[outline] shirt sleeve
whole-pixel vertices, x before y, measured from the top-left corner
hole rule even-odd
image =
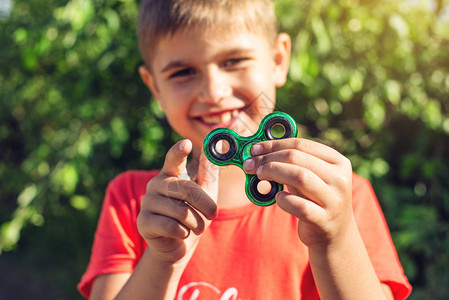
[[[354,174],[353,185],[353,208],[360,233],[364,242],[374,268],[380,281],[389,285],[393,293],[395,300],[404,299],[408,297],[411,292],[412,288],[405,274],[400,262],[381,208],[370,183],[366,180]]]
[[[114,273],[132,273],[138,261],[142,255],[144,243],[138,232],[136,222],[137,216],[140,210],[140,198],[145,193],[146,183],[156,174],[151,172],[145,172],[129,171],[119,175],[109,183],[106,192],[95,235],[89,264],[78,285],[78,289],[83,296],[87,298],[89,297],[93,282],[96,277],[103,274]]]

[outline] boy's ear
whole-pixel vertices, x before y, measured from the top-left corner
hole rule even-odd
[[[159,90],[152,74],[148,67],[144,65],[141,65],[138,70],[141,78],[144,83],[150,90],[155,99],[158,101],[162,109],[164,109],[162,101],[161,101],[159,96],[160,96]]]
[[[289,35],[285,33],[280,33],[277,37],[275,44],[274,52],[275,72],[275,81],[276,87],[280,87],[285,84],[288,72],[290,59],[291,47],[291,40]]]

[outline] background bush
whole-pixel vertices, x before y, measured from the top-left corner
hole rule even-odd
[[[169,129],[163,116],[138,77],[137,68],[141,62],[137,47],[135,29],[138,0],[13,0],[10,12],[7,8],[8,0],[0,2],[0,225],[0,261],[16,261],[34,268],[45,268],[39,277],[71,299],[79,299],[74,287],[86,266],[104,190],[109,180],[125,169],[150,169],[160,167],[165,152],[178,137]],[[276,4],[281,29],[291,34],[294,42],[289,81],[278,93],[278,109],[290,112],[301,126],[301,135],[328,142],[351,159],[355,171],[372,182],[384,211],[403,266],[414,287],[411,299],[448,299],[449,290],[449,147],[449,1],[329,0],[308,1],[280,0]]]

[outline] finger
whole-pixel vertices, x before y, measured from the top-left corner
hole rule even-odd
[[[198,185],[202,187],[216,204],[218,200],[219,174],[219,166],[215,165],[208,160],[203,151],[202,150],[199,159],[198,170],[198,174],[197,181]]]
[[[274,181],[286,185],[294,187],[300,194],[321,206],[325,207],[326,205],[322,199],[328,199],[327,194],[329,190],[329,186],[318,176],[309,170],[301,167],[290,164],[278,162],[273,162],[260,166],[257,171],[257,175],[260,180]]]
[[[187,238],[190,234],[190,230],[182,224],[176,220],[162,215],[155,214],[149,211],[141,211],[138,216],[137,221],[137,226],[140,234],[143,238],[148,240],[157,238],[162,237],[167,237],[177,239],[183,239]]]
[[[277,205],[284,210],[300,219],[303,222],[317,224],[326,217],[326,213],[324,209],[315,203],[303,197],[295,195],[290,194],[284,191],[277,193],[275,197]]]
[[[261,142],[252,146],[251,151],[252,155],[256,156],[287,149],[296,149],[303,152],[307,153],[331,164],[337,164],[341,162],[344,156],[334,149],[325,145],[311,140],[299,138],[291,138],[285,139],[273,140]]]
[[[167,202],[167,198],[160,195],[154,195],[152,200],[151,207],[151,212],[160,215],[168,217],[176,220],[187,228],[191,230],[196,234],[199,234],[203,232],[205,227],[205,223],[204,221],[197,211],[183,201],[178,200],[174,198],[170,198]]]
[[[192,143],[190,140],[186,139],[177,143],[170,148],[166,155],[164,164],[161,173],[162,173],[168,176],[172,176],[176,177],[186,172],[186,165],[187,157],[192,149]]]
[[[329,183],[331,177],[334,171],[335,166],[328,163],[314,156],[304,152],[294,149],[285,149],[263,155],[252,157],[248,159],[244,162],[243,167],[246,172],[250,174],[255,174],[258,168],[262,165],[267,164],[273,162],[280,162],[294,165],[311,170],[314,173],[320,177],[324,182]]]
[[[212,219],[216,216],[217,210],[217,206],[215,202],[203,188],[196,183],[190,180],[182,180],[172,177],[166,179],[161,181],[158,187],[158,192],[161,196],[178,201],[183,201],[200,212],[208,219]]]

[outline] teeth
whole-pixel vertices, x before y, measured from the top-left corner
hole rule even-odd
[[[202,119],[205,123],[210,124],[215,124],[226,123],[230,121],[236,116],[237,116],[238,112],[237,110],[234,110],[230,112],[226,112],[222,114],[210,116],[203,116]]]
[[[222,123],[225,123],[231,121],[232,117],[232,113],[230,112],[223,114],[222,121]]]

